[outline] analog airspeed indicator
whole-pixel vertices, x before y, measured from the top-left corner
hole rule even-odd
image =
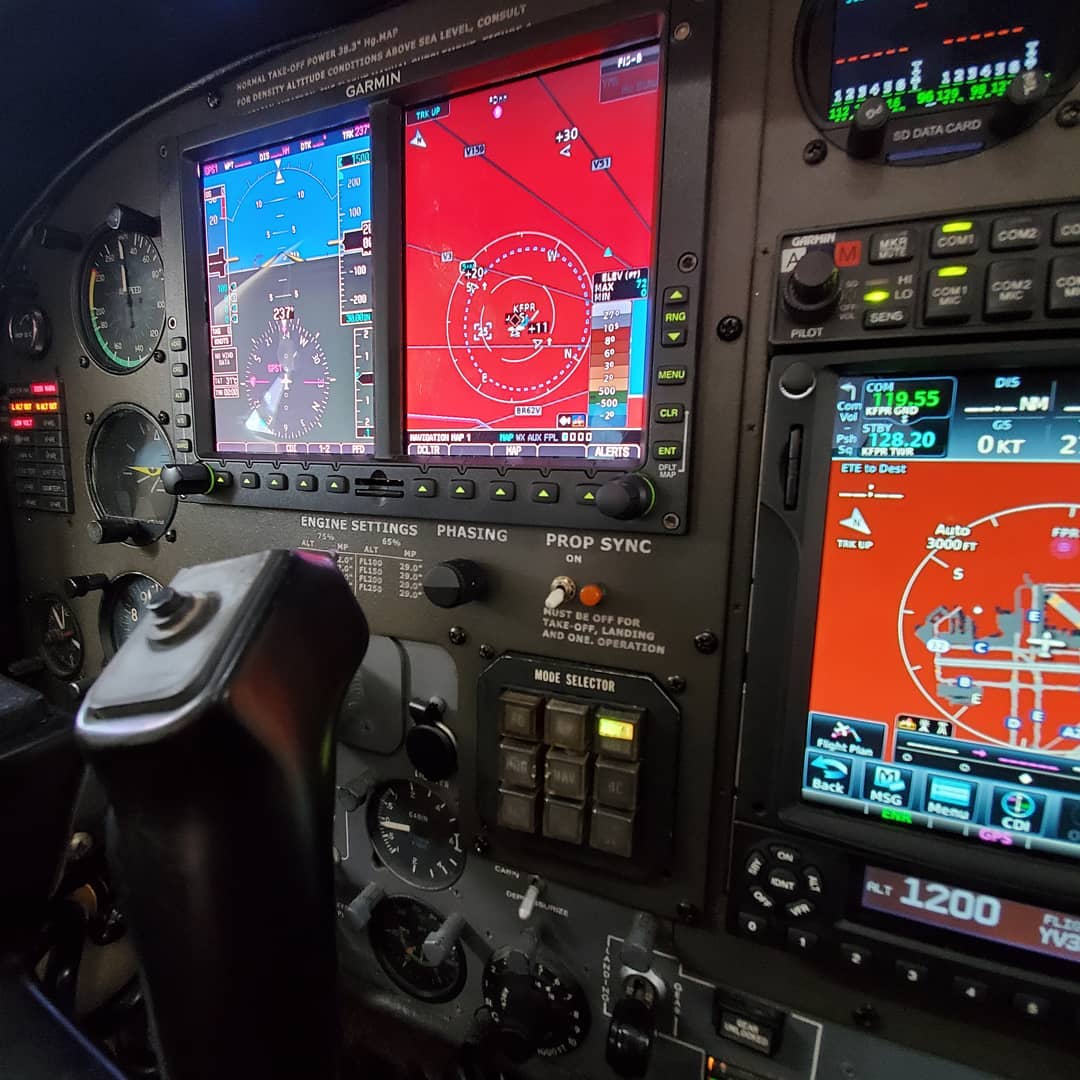
[[[436,891],[450,887],[462,874],[466,862],[457,814],[443,791],[415,780],[394,780],[381,787],[375,799],[369,801],[368,826],[375,854],[389,870],[402,880],[420,889]]]

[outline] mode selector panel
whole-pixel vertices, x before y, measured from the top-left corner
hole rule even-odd
[[[838,229],[817,229],[787,235],[782,240],[772,334],[775,345],[790,346],[935,335],[954,336],[1033,331],[1049,332],[1080,325],[1080,203],[1014,208]]]

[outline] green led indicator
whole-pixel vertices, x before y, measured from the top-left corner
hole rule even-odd
[[[864,302],[870,304],[879,304],[889,300],[891,295],[889,291],[884,289],[875,289],[865,294],[863,298]]]
[[[961,265],[955,265],[953,266],[947,266],[940,268],[937,272],[939,278],[955,278],[967,276],[968,271],[968,267]]]
[[[971,232],[974,227],[973,221],[955,221],[944,224],[940,227],[943,234],[954,234]]]
[[[902,824],[909,825],[913,824],[913,819],[910,812],[886,807],[881,808],[881,818],[886,821],[890,821]]]

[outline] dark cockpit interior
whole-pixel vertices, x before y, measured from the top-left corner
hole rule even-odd
[[[1080,23],[1061,0],[575,0],[149,4],[124,0],[104,9],[13,3],[0,16],[5,146],[0,191],[0,1076],[20,1080],[1067,1080],[1080,1068]]]

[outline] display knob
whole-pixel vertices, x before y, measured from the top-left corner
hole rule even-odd
[[[439,607],[449,609],[483,598],[486,592],[486,580],[484,572],[478,564],[466,559],[456,559],[438,563],[426,573],[423,582],[423,590],[428,600]]]
[[[831,254],[825,250],[815,249],[807,252],[799,261],[787,280],[783,297],[785,305],[793,317],[799,321],[812,322],[823,321],[838,303],[840,289],[838,269]]]
[[[130,520],[117,518],[105,518],[88,523],[87,528],[88,539],[95,544],[106,544],[132,541],[139,543],[144,539],[142,528],[138,522]]]
[[[1049,91],[1049,80],[1042,69],[1036,68],[1017,74],[1010,82],[1004,95],[996,105],[991,116],[990,125],[994,133],[1000,137],[1007,137],[1017,133],[1033,121]]]
[[[412,765],[428,780],[434,782],[445,780],[457,771],[458,763],[456,738],[443,721],[446,705],[440,698],[414,699],[409,702],[408,710],[414,724],[407,733],[405,743],[407,754]]]
[[[152,237],[160,236],[160,218],[152,216],[122,204],[118,203],[111,207],[106,216],[106,227],[118,231],[137,232]]]
[[[868,97],[856,110],[849,129],[847,143],[847,151],[853,157],[863,159],[875,158],[880,155],[884,145],[887,124],[890,116],[890,110],[886,101],[880,97]]]
[[[166,492],[172,495],[206,495],[211,493],[215,486],[215,476],[211,467],[201,461],[193,463],[176,463],[163,467],[161,474],[161,480]]]
[[[86,596],[89,592],[105,588],[108,584],[109,580],[108,576],[103,574],[75,575],[64,580],[64,591],[69,598],[80,598]]]
[[[629,520],[646,516],[652,510],[655,503],[655,489],[648,477],[640,473],[635,473],[610,480],[599,488],[596,499],[596,505],[604,515],[620,520]]]

